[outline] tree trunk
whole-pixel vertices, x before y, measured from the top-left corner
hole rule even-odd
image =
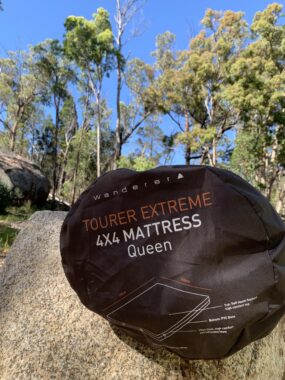
[[[188,143],[186,143],[185,152],[185,164],[189,166],[190,166],[191,158],[191,148]],[[187,111],[185,114],[185,132],[189,132],[190,128],[189,127],[189,116]]]
[[[33,125],[32,132],[32,142],[31,153],[31,157],[33,161],[34,159],[34,154],[35,138],[35,128]]]
[[[24,154],[24,141],[25,133],[24,128],[22,128],[20,138],[20,148],[19,152],[21,156],[24,156],[25,152]]]
[[[285,215],[285,174],[283,170],[281,171],[280,172],[278,178],[278,187],[276,193],[277,193],[277,197],[275,206],[276,210],[280,215],[284,217]]]
[[[89,83],[94,96],[96,100],[97,115],[96,132],[96,147],[97,153],[96,151],[97,165],[97,179],[101,174],[101,156],[100,152],[101,146],[101,104],[100,106],[101,99],[101,95],[102,83],[103,77],[98,67],[97,70],[97,74],[99,79],[98,80],[98,85],[96,86],[93,80],[91,73],[89,71]]]
[[[121,89],[122,82],[121,71],[121,66],[120,59],[118,56],[117,61],[117,90],[116,101],[117,117],[116,121],[115,142],[115,148],[114,163],[113,165],[115,170],[117,167],[117,163],[121,156],[123,142],[122,144],[122,138],[121,117],[120,107]]]
[[[53,168],[53,187],[52,196],[53,204],[55,201],[55,197],[57,189],[58,183],[58,135],[59,123],[60,119],[59,114],[59,102],[55,97],[54,99],[55,108],[56,112],[55,127],[55,147],[54,151]]]
[[[76,157],[76,161],[74,173],[73,189],[72,194],[72,199],[71,204],[73,205],[75,201],[76,192],[77,182],[78,168],[79,170],[80,155],[83,138],[84,130],[84,125],[81,130],[80,140],[79,143]]]
[[[59,195],[62,188],[64,181],[65,174],[64,176],[66,166],[68,161],[67,158],[68,153],[69,151],[70,143],[71,142],[67,143],[66,148],[64,152],[62,165],[59,177],[58,184],[58,191]]]
[[[17,125],[17,123],[18,122],[16,122],[13,127],[11,131],[10,132],[10,148],[13,153],[15,150],[16,141],[16,137],[17,126],[16,127],[16,128],[14,128],[15,124]]]
[[[10,148],[14,153],[16,145],[16,140],[18,128],[19,122],[22,116],[23,112],[23,107],[22,105],[18,105],[17,113],[16,115],[16,119],[10,131]]]
[[[97,179],[101,174],[101,151],[100,153],[101,147],[101,119],[100,100],[100,93],[97,93],[97,126],[96,130],[97,138],[97,161]]]
[[[16,139],[18,130],[18,126],[19,122],[20,121],[16,120],[13,125],[10,131],[10,148],[13,153],[15,151],[16,143]]]
[[[217,160],[217,143],[216,138],[214,138],[212,144],[213,144],[212,147],[212,166],[216,166]]]

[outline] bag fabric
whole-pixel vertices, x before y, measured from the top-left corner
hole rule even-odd
[[[78,199],[67,215],[61,230],[60,245],[63,267],[68,281],[86,307],[100,315],[132,337],[154,348],[164,347],[187,359],[219,359],[229,356],[251,342],[267,335],[276,325],[285,312],[285,226],[280,217],[262,194],[240,177],[227,170],[203,166],[172,165],[159,167],[142,172],[126,169],[119,169],[108,172],[97,179]]]

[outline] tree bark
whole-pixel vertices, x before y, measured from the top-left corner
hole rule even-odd
[[[89,78],[89,84],[93,94],[96,100],[97,121],[96,126],[96,156],[97,164],[96,162],[97,170],[97,179],[101,174],[101,156],[100,152],[101,148],[101,103],[100,105],[101,99],[101,93],[103,76],[102,75],[99,68],[97,68],[97,72],[98,82],[97,87],[95,84],[92,77],[91,72],[88,72]]]
[[[217,161],[217,143],[216,138],[214,138],[212,144],[212,166],[214,166],[215,168]]]
[[[81,131],[79,144],[76,157],[76,161],[74,173],[73,188],[72,195],[72,199],[71,204],[73,205],[75,201],[76,191],[77,183],[77,179],[79,166],[81,149],[83,138],[84,132],[85,130],[84,126],[84,122]]]
[[[97,93],[97,113],[98,111],[97,118],[97,126],[96,130],[97,138],[97,176],[98,178],[101,174],[101,118],[100,99],[100,93]]]
[[[54,95],[54,103],[56,112],[55,121],[55,147],[54,151],[53,168],[53,184],[52,199],[53,203],[55,202],[55,198],[58,184],[58,132],[60,120],[59,111],[59,99],[57,99]]]
[[[61,168],[58,183],[58,193],[60,194],[64,181],[65,174],[65,170],[68,160],[67,161],[67,156],[68,154],[71,141],[71,139],[67,144],[64,152],[62,165]]]
[[[140,9],[139,0],[127,0],[121,3],[121,0],[116,0],[116,11],[115,20],[117,31],[116,41],[117,47],[117,83],[116,104],[116,108],[117,116],[116,120],[115,139],[115,144],[114,155],[112,156],[113,166],[116,170],[118,162],[121,157],[122,151],[123,146],[127,139],[123,135],[123,129],[121,121],[121,111],[120,106],[121,100],[122,78],[122,74],[123,68],[121,56],[123,45],[123,36],[125,32],[127,25],[138,11]]]
[[[151,113],[149,112],[143,116],[122,138],[122,147],[130,137],[135,131],[147,118]],[[105,171],[112,160],[114,160],[115,154],[115,152],[108,160],[104,165],[103,170],[104,171]]]
[[[19,152],[21,156],[24,156],[25,152],[24,154],[24,142],[25,132],[24,128],[22,128],[20,137],[20,147]]]
[[[18,125],[17,121],[13,126],[12,130],[10,132],[10,148],[13,153],[15,151],[16,139],[17,123]],[[15,124],[16,124],[15,130],[14,128]]]
[[[189,166],[190,166],[191,160],[191,148],[188,143],[186,143],[185,152],[185,164]],[[185,114],[185,131],[186,133],[189,132],[190,128],[189,127],[189,116],[187,111]]]
[[[115,145],[114,166],[113,164],[115,170],[117,167],[117,163],[119,160],[121,156],[123,142],[122,141],[123,136],[122,135],[121,117],[120,106],[121,92],[122,80],[122,76],[120,59],[118,56],[117,61],[117,86],[116,103],[117,117],[116,122],[115,141]]]

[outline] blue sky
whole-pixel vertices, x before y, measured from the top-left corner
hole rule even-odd
[[[0,53],[2,57],[9,50],[26,49],[29,44],[36,44],[48,38],[62,39],[64,31],[63,23],[68,15],[78,15],[90,18],[98,7],[105,7],[110,13],[112,22],[114,22],[115,0],[103,0],[99,1],[89,0],[3,0],[4,12],[0,12]],[[217,1],[201,0],[197,1],[187,0],[147,0],[143,9],[144,27],[144,32],[138,37],[130,41],[124,50],[131,58],[138,57],[146,61],[151,62],[150,52],[155,49],[155,38],[157,34],[162,33],[168,30],[176,35],[176,49],[187,48],[190,37],[198,33],[200,29],[200,22],[206,9],[211,8],[221,10],[231,9],[235,11],[243,11],[250,23],[255,13],[274,1],[256,0],[247,0]],[[105,83],[105,94],[108,98],[110,106],[113,106],[115,93],[113,79]],[[173,163],[183,163],[183,156],[178,151]],[[165,130],[169,129],[167,120],[163,120]],[[127,152],[132,148],[128,143]]]
[[[115,0],[103,0],[99,1],[89,0],[3,0],[4,10],[0,15],[0,50],[3,51],[26,48],[30,44],[35,44],[47,38],[56,38],[61,39],[64,32],[63,22],[68,15],[81,15],[89,19],[99,6],[106,8],[110,13],[112,22],[115,8]],[[154,49],[155,36],[168,30],[177,35],[177,48],[187,47],[190,36],[198,32],[200,28],[200,21],[207,8],[219,9],[223,10],[228,9],[244,11],[249,22],[256,11],[263,9],[274,1],[254,0],[210,1],[206,0],[194,1],[190,0],[147,0],[143,11],[146,24],[146,30],[141,36],[130,42],[127,48],[133,55],[145,59],[149,59],[149,52]]]

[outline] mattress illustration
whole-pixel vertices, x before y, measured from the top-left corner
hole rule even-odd
[[[159,278],[159,279],[148,281],[136,290],[129,292],[126,296],[112,304],[108,309],[106,316],[111,323],[121,326],[137,330],[157,341],[161,342],[170,337],[196,318],[210,303],[210,299],[209,295],[201,293],[199,289],[184,284],[178,281],[169,279]]]

